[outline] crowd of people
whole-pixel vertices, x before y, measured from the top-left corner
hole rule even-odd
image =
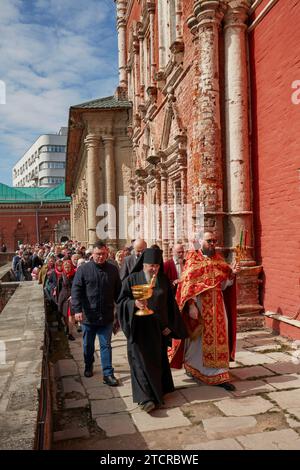
[[[92,250],[88,250],[78,242],[68,241],[63,246],[52,244],[20,246],[13,260],[12,269],[18,281],[38,280],[43,286],[46,299],[57,311],[58,328],[64,328],[69,341],[75,340],[74,328],[83,333],[83,353],[85,366],[84,377],[92,377],[96,335],[99,341],[104,385],[117,386],[119,382],[113,373],[111,337],[121,327],[127,339],[128,360],[131,372],[133,399],[144,411],[149,412],[162,404],[164,395],[175,390],[170,367],[184,367],[187,374],[199,382],[222,387],[228,390],[234,390],[234,385],[230,383],[229,361],[234,360],[236,327],[235,275],[241,270],[238,264],[228,265],[216,250],[217,240],[215,233],[206,232],[201,243],[195,242],[187,249],[180,242],[173,247],[171,258],[163,263],[163,252],[157,244],[148,248],[143,239],[132,240],[132,245],[114,253],[103,241],[96,242]],[[147,300],[134,297],[134,287],[138,286],[149,286],[150,294]]]

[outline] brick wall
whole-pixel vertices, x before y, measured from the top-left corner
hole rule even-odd
[[[251,84],[252,90],[252,147],[254,191],[254,203],[256,250],[258,261],[263,263],[265,277],[263,299],[265,309],[290,316],[296,312],[299,306],[300,246],[300,181],[299,177],[300,159],[300,139],[299,135],[300,105],[292,104],[292,81],[300,80],[299,57],[300,29],[300,0],[291,0],[287,2],[278,2],[250,35]]]
[[[29,208],[17,206],[15,207],[6,207],[1,205],[0,209],[0,243],[4,242],[7,246],[7,250],[11,252],[17,250],[16,241],[20,239],[24,243],[35,243],[37,240],[37,234],[36,223],[38,217],[38,223],[40,234],[40,240],[41,242],[44,234],[48,239],[48,234],[50,235],[52,240],[54,240],[54,227],[56,223],[64,218],[69,221],[70,217],[70,212],[69,207],[48,207],[45,203],[42,209],[38,209],[38,215],[36,215],[36,207]],[[47,221],[44,220],[46,216]],[[21,222],[18,223],[19,218]]]

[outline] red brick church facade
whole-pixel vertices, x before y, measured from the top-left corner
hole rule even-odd
[[[261,323],[262,305],[270,317],[266,317],[267,324],[295,337],[299,334],[296,319],[300,304],[299,299],[300,256],[299,171],[300,138],[297,129],[300,113],[300,82],[298,45],[300,40],[300,0],[281,1],[271,0],[149,0],[116,0],[117,16],[120,80],[118,93],[128,97],[133,104],[132,124],[128,129],[132,142],[132,172],[130,181],[132,202],[145,204],[191,205],[192,230],[197,233],[199,229],[195,212],[198,203],[204,208],[204,227],[217,231],[221,248],[230,257],[240,240],[241,233],[247,236],[242,264],[243,268],[239,281],[239,320],[241,326],[255,326]],[[160,213],[155,217],[149,216],[148,222],[140,227],[141,234],[150,241],[160,243],[167,255],[171,244],[178,240],[187,241],[186,219],[180,226],[177,215]]]

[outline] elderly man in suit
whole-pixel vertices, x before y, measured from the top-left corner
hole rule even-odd
[[[127,278],[129,274],[131,274],[132,271],[136,264],[139,259],[140,256],[144,251],[147,247],[147,243],[142,239],[136,239],[133,246],[134,250],[133,254],[129,256],[125,257],[123,264],[120,270],[120,275],[121,281],[122,281]]]
[[[171,283],[174,290],[175,291],[180,278],[181,274],[183,270],[184,262],[184,256],[185,254],[184,245],[179,243],[174,246],[172,251],[173,255],[171,259],[167,260],[164,264],[164,271]]]

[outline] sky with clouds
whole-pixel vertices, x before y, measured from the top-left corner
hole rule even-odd
[[[46,133],[57,133],[60,127],[67,126],[69,107],[85,101],[113,94],[118,83],[117,40],[115,12],[114,0],[0,0],[0,182],[12,185],[12,167],[34,142],[39,135]],[[7,103],[3,104],[3,83],[6,89],[5,98]]]

